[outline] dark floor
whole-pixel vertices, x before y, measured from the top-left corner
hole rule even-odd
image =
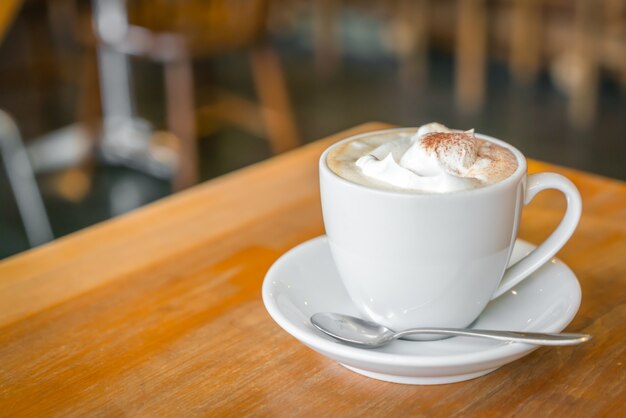
[[[569,127],[566,117],[566,100],[553,86],[545,74],[532,87],[516,88],[510,80],[505,66],[493,62],[489,68],[489,90],[485,109],[474,116],[462,115],[456,110],[453,101],[453,60],[445,54],[431,54],[427,84],[408,89],[397,82],[397,68],[390,58],[365,59],[354,57],[345,59],[339,71],[327,79],[316,77],[310,52],[286,43],[278,43],[283,61],[301,136],[307,142],[363,122],[375,120],[407,126],[414,126],[437,120],[455,128],[472,129],[507,140],[530,157],[626,180],[626,98],[616,86],[605,80],[602,85],[598,116],[593,128],[585,131],[577,131]],[[158,199],[170,193],[169,184],[128,169],[100,166],[96,171],[92,189],[84,200],[78,203],[65,201],[47,189],[45,177],[40,181],[55,235],[59,237]],[[209,179],[269,157],[270,151],[265,141],[232,129],[225,129],[214,136],[202,139],[200,146],[201,172],[203,180]],[[253,97],[252,82],[244,55],[235,54],[215,62],[198,63],[195,68],[197,85],[215,82]],[[25,250],[28,246],[17,210],[3,170],[0,171],[0,258]],[[142,76],[137,81],[140,113],[157,122],[162,116],[161,97],[152,86],[159,83],[159,70],[145,64],[136,64]],[[0,107],[10,107],[12,97],[0,92]]]

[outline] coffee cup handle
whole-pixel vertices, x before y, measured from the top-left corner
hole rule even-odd
[[[507,269],[492,299],[499,297],[526,278],[553,257],[564,245],[569,239],[577,227],[582,211],[582,202],[579,192],[573,183],[565,177],[555,173],[539,173],[528,176],[524,201],[524,205],[529,204],[538,192],[552,188],[561,191],[566,197],[567,205],[565,213],[559,225],[545,241],[519,261]]]

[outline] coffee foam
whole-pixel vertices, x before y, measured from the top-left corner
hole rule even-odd
[[[478,158],[478,151],[479,145],[472,132],[451,132],[447,133],[437,132],[424,134],[414,146],[428,153],[435,155],[439,163],[449,172],[456,175],[461,176],[474,164]],[[407,160],[407,154],[405,154],[402,160]]]
[[[481,187],[496,183],[510,176],[517,168],[518,163],[514,154],[507,149],[485,140],[475,138],[473,131],[461,132],[449,130],[441,124],[429,124],[422,126],[415,135],[415,130],[388,131],[365,136],[340,144],[332,149],[327,156],[327,164],[332,171],[349,181],[376,188],[421,193],[444,193]]]

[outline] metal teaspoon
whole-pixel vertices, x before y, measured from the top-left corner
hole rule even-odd
[[[519,332],[492,330],[441,328],[414,328],[397,332],[373,322],[347,315],[327,312],[311,315],[310,321],[319,330],[336,339],[349,344],[365,348],[375,348],[383,346],[394,340],[408,335],[421,334],[435,334],[447,336],[463,336],[492,339],[510,342],[519,342],[529,344],[551,346],[558,346],[575,345],[590,340],[591,336],[587,334],[567,333],[547,333]]]

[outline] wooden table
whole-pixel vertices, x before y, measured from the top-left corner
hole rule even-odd
[[[350,134],[388,126],[372,122],[201,185],[121,217],[0,262],[0,416],[191,416],[195,415],[344,416],[450,415],[597,416],[625,416],[626,389],[626,184],[534,161],[530,162],[530,172],[549,170],[565,174],[577,184],[584,199],[584,214],[578,230],[559,256],[576,272],[583,289],[582,307],[568,330],[594,334],[594,340],[582,346],[539,350],[480,379],[443,386],[409,386],[375,381],[353,373],[300,344],[272,321],[262,305],[260,288],[267,268],[286,250],[323,232],[319,201],[316,163],[323,148]],[[561,218],[564,204],[558,193],[545,192],[525,210],[520,235],[531,242],[540,242]]]

